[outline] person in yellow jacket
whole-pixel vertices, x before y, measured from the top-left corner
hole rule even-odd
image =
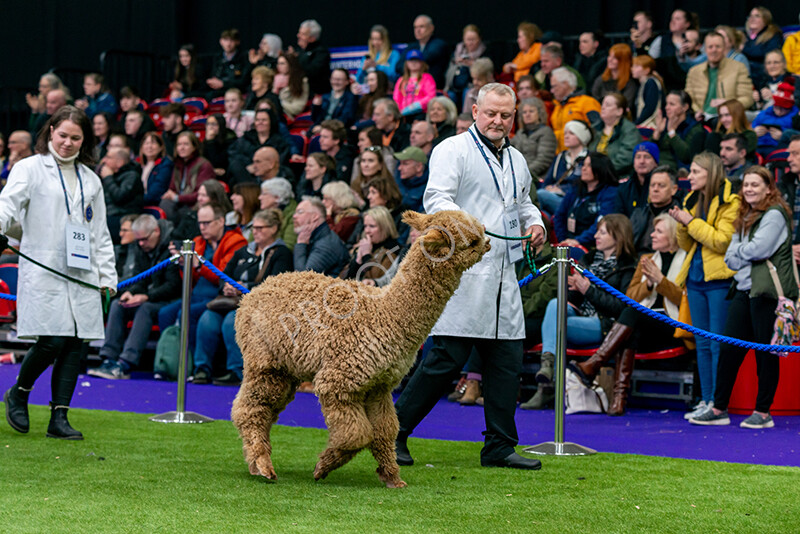
[[[678,245],[688,253],[675,282],[679,287],[685,283],[693,326],[720,335],[723,331],[727,315],[728,303],[726,299],[734,272],[727,267],[724,258],[734,232],[734,222],[737,216],[741,198],[732,191],[732,184],[725,177],[725,172],[719,157],[709,152],[703,152],[692,159],[689,177],[692,191],[685,197],[683,209],[674,206],[668,213],[680,224],[678,230]],[[721,344],[696,335],[697,361],[702,398],[698,406],[687,415],[687,419],[701,415],[713,407],[714,391]]]
[[[600,119],[601,104],[592,97],[577,91],[578,81],[574,73],[564,67],[558,67],[551,72],[551,90],[556,104],[550,118],[551,126],[555,134],[558,143],[557,154],[566,149],[564,142],[564,127],[569,121],[578,120],[590,124]]]
[[[788,71],[796,75],[800,75],[800,31],[788,35],[785,40],[782,49],[784,55],[786,59],[787,67]]]

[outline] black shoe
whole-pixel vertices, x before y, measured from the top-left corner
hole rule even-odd
[[[411,456],[405,440],[398,439],[396,442],[396,460],[398,465],[405,466],[410,466],[414,464],[414,460]]]
[[[20,400],[13,390],[17,386],[13,386],[9,390],[5,392],[3,399],[5,406],[6,418],[9,425],[15,430],[21,433],[29,433],[29,419],[27,402]]]
[[[213,379],[213,385],[232,386],[241,386],[241,380],[234,372],[230,372],[224,375]]]
[[[566,368],[574,373],[588,389],[593,386],[594,378],[590,379],[577,364],[575,361],[571,361],[566,364]]]
[[[84,440],[82,433],[72,428],[67,419],[67,415],[68,407],[64,406],[55,406],[51,404],[51,417],[45,437],[69,440]]]
[[[494,461],[481,461],[481,465],[485,467],[503,467],[528,470],[537,470],[541,469],[541,463],[538,459],[528,458],[521,456],[515,452],[513,452],[506,457],[500,460]]]
[[[210,374],[203,370],[198,370],[189,380],[194,384],[211,384],[211,379]]]

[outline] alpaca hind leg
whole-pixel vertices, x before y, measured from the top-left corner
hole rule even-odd
[[[272,448],[270,438],[271,427],[277,420],[280,413],[293,398],[297,382],[284,373],[274,371],[250,372],[246,369],[244,375],[244,380],[233,404],[232,419],[239,432],[243,442],[243,451],[251,474],[263,476],[270,480],[276,480],[276,474],[271,459]]]
[[[347,394],[342,395],[332,394],[320,395],[320,402],[329,432],[328,446],[320,455],[320,459],[316,466],[314,473],[315,480],[323,479],[332,471],[348,462],[372,441],[373,431],[364,410],[363,397]]]
[[[398,465],[396,461],[395,444],[398,433],[399,426],[390,390],[370,394],[365,403],[366,415],[373,428],[374,437],[369,449],[378,464],[377,473],[381,481],[385,483],[388,488],[401,488],[407,485],[400,477]]]

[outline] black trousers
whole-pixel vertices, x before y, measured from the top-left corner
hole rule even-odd
[[[518,436],[514,418],[519,387],[519,378],[522,366],[522,340],[503,340],[440,336],[434,336],[432,348],[417,369],[396,403],[396,409],[400,425],[399,438],[406,438],[429,412],[459,374],[473,349],[477,350],[482,362],[482,379],[486,428],[484,433],[485,443],[481,453],[482,460],[493,461],[502,459],[512,453],[518,442]]]
[[[82,340],[76,337],[52,336],[41,336],[26,355],[21,366],[17,383],[18,387],[28,390],[32,389],[35,382],[48,366],[54,364],[51,381],[51,400],[53,404],[61,406],[69,406],[72,397],[75,389],[80,368]]]
[[[632,328],[633,332],[625,345],[628,348],[632,348],[638,350],[657,350],[682,345],[682,342],[673,336],[675,329],[672,327],[661,322],[630,307],[626,307],[622,312],[617,320],[618,323]]]
[[[748,293],[741,291],[736,291],[729,306],[724,335],[742,340],[768,344],[773,334],[777,300],[769,297],[750,297]],[[726,410],[741,365],[749,349],[732,346],[722,342],[717,374],[717,382],[715,392],[714,407],[722,410]],[[757,412],[768,413],[773,402],[779,379],[779,355],[757,351],[755,353],[758,381],[758,390],[755,406]]]

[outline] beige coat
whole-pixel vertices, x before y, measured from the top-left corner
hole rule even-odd
[[[726,57],[722,59],[718,67],[717,86],[716,94],[718,98],[735,99],[742,103],[745,109],[749,109],[753,104],[753,84],[744,65],[740,62]],[[690,69],[687,76],[685,89],[692,99],[692,108],[695,113],[703,110],[709,86],[708,63],[707,61],[695,66]]]

